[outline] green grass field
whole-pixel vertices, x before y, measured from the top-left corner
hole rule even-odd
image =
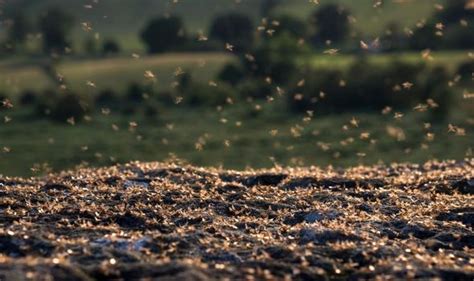
[[[424,128],[425,117],[422,113],[409,112],[400,120],[378,114],[344,114],[329,116],[316,116],[310,121],[303,121],[301,116],[288,114],[280,102],[269,104],[262,102],[263,110],[257,117],[250,114],[252,105],[240,104],[228,107],[221,112],[210,109],[191,109],[179,105],[162,109],[157,120],[150,120],[138,115],[125,117],[116,115],[104,116],[96,113],[91,121],[73,125],[55,123],[30,117],[26,111],[21,109],[0,113],[14,119],[8,123],[0,125],[0,135],[9,137],[0,139],[0,148],[5,149],[0,154],[0,173],[7,175],[27,175],[33,172],[29,169],[37,164],[47,163],[48,168],[60,169],[71,168],[83,162],[93,165],[102,165],[133,160],[150,161],[163,161],[174,155],[196,165],[217,166],[238,169],[249,167],[271,167],[275,162],[284,165],[328,165],[341,166],[398,161],[422,162],[431,159],[460,159],[471,154],[474,147],[473,139],[474,117],[466,118],[466,112],[459,110],[454,112],[448,122],[466,129],[466,136],[456,136],[448,131],[447,122],[435,125],[429,130]],[[398,141],[386,132],[389,126],[402,129],[405,139]],[[360,121],[358,129],[348,124],[353,117]],[[133,132],[128,129],[131,121],[137,122],[138,126]],[[434,133],[434,141],[425,140],[428,132]],[[371,134],[367,139],[361,138],[362,132]],[[349,131],[342,130],[343,125],[349,125]],[[118,130],[113,130],[112,125],[118,126]],[[240,127],[235,122],[242,122]]]
[[[195,80],[206,83],[214,78],[223,65],[235,59],[234,57],[224,53],[178,53],[153,56],[144,56],[138,59],[130,57],[123,57],[95,60],[67,60],[59,65],[58,72],[65,77],[71,90],[81,93],[94,93],[98,90],[108,88],[123,92],[131,82],[141,82],[145,81],[144,72],[150,70],[158,77],[155,86],[159,89],[169,89],[171,84],[175,79],[175,72],[179,67],[184,71],[190,72]],[[39,68],[25,60],[17,59],[11,59],[0,62],[0,90],[14,97],[26,89],[41,90],[56,87]],[[412,63],[418,63],[425,62],[432,65],[445,65],[454,73],[459,64],[472,59],[468,51],[455,51],[451,52],[432,52],[433,61],[427,61],[423,60],[420,53],[414,52],[410,53],[371,55],[368,59],[375,63],[387,64],[396,59]],[[317,68],[346,68],[356,59],[352,55],[326,55],[321,53],[312,55],[309,60],[311,65]],[[87,85],[88,81],[93,82],[97,88],[92,88]],[[307,63],[309,59],[301,59],[302,63]]]
[[[131,57],[125,57],[96,60],[73,60],[62,62],[56,70],[64,77],[71,90],[80,93],[88,93],[92,94],[101,89],[111,89],[122,91],[132,82],[142,82],[146,79],[144,75],[146,71],[152,71],[156,76],[155,86],[159,89],[169,89],[175,78],[174,74],[178,68],[191,73],[194,79],[205,82],[214,79],[216,74],[225,63],[231,61],[234,57],[219,53],[181,54],[168,54],[151,57],[144,57],[136,59]],[[0,64],[0,91],[8,92],[13,97],[27,89],[40,90],[56,87],[54,83],[43,73],[39,67],[19,61],[7,61]],[[88,86],[88,81],[93,82],[97,88]]]

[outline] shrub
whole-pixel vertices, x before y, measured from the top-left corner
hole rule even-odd
[[[138,111],[136,106],[128,103],[125,103],[121,108],[121,113],[124,115],[133,115],[137,113],[137,111]]]
[[[434,23],[428,23],[415,30],[413,34],[410,39],[410,47],[417,50],[428,49],[439,49],[442,44],[443,39],[439,36],[436,35],[436,28]]]
[[[143,113],[145,117],[149,119],[153,119],[157,117],[159,112],[158,105],[153,103],[147,103],[144,108]]]
[[[43,48],[46,53],[56,52],[57,53],[65,53],[65,48],[70,46],[70,43],[68,39],[68,35],[73,27],[74,22],[73,18],[62,10],[55,7],[47,11],[45,15],[40,18],[39,27],[41,32],[43,36]]]
[[[307,36],[308,29],[307,27],[307,23],[295,17],[287,15],[283,15],[275,18],[274,19],[278,24],[279,25],[274,28],[275,32],[272,36],[277,36],[283,33],[287,33],[296,38],[306,38]]]
[[[465,81],[472,81],[472,80],[474,77],[474,61],[470,60],[470,61],[462,63],[459,67],[457,71],[457,74],[460,75],[462,80]]]
[[[428,48],[433,49],[443,48],[450,49],[469,49],[474,48],[474,40],[470,27],[474,22],[474,10],[467,8],[470,0],[451,0],[446,2],[446,6],[442,9],[436,12],[432,18],[423,26],[415,31],[410,41],[410,47],[417,49],[424,49]],[[437,23],[442,23],[445,27],[441,33],[442,37],[437,35],[439,31],[436,27]],[[458,23],[462,20],[467,22],[466,26],[461,25]]]
[[[187,105],[194,106],[214,106],[223,105],[227,103],[228,98],[235,100],[236,95],[233,89],[227,85],[223,84],[216,86],[211,86],[207,84],[199,83],[194,82],[192,86],[185,90],[182,94],[184,101]]]
[[[218,41],[220,40],[211,39],[204,41],[200,41],[197,37],[192,40],[188,40],[184,42],[184,43],[174,48],[174,51],[198,52],[213,52],[222,51],[223,45],[222,47],[222,42]]]
[[[59,95],[56,91],[51,89],[46,89],[48,90],[43,91],[39,97],[36,106],[36,114],[39,116],[45,117],[46,116],[50,116],[51,114],[52,109],[55,107],[55,103],[58,99]]]
[[[448,75],[444,68],[429,69],[424,65],[417,65],[398,62],[394,62],[383,66],[370,64],[361,59],[349,68],[345,73],[338,70],[318,70],[310,69],[304,74],[305,84],[292,90],[288,98],[290,108],[295,111],[302,112],[309,110],[315,110],[322,113],[352,111],[377,111],[386,106],[395,107],[399,109],[411,108],[420,103],[426,103],[429,98],[440,106],[433,109],[432,113],[440,117],[447,114],[451,105],[450,100],[451,96],[448,87]],[[406,82],[412,83],[405,87]]]
[[[316,10],[312,15],[311,20],[313,27],[313,32],[311,37],[312,41],[315,46],[320,46],[324,44],[328,40],[334,43],[340,43],[344,41],[347,37],[350,31],[350,25],[348,19],[350,14],[347,9],[342,6],[335,4],[328,4]]]
[[[474,48],[474,36],[468,36],[469,32],[469,28],[461,26],[451,26],[445,29],[442,36],[437,35],[436,23],[431,22],[416,30],[413,35],[410,39],[410,45],[412,48],[420,50],[425,49],[469,49]]]
[[[406,35],[401,28],[398,23],[393,22],[388,24],[385,30],[385,34],[381,37],[380,42],[381,48],[385,51],[399,51],[404,49],[407,47],[409,39]]]
[[[260,6],[260,13],[261,17],[266,17],[270,16],[272,12],[281,2],[281,0],[262,0]]]
[[[264,99],[268,96],[272,96],[273,92],[273,90],[272,86],[268,83],[262,80],[256,79],[248,79],[238,85],[238,89],[239,97],[243,99],[246,99],[250,98],[255,99]]]
[[[25,45],[27,39],[28,33],[32,31],[32,27],[26,16],[22,12],[18,12],[13,15],[11,25],[7,26],[7,42],[10,44],[13,51],[19,51],[17,50]]]
[[[26,90],[22,92],[19,99],[19,104],[23,106],[28,106],[32,105],[36,103],[38,99],[38,94],[31,90]]]
[[[238,83],[244,79],[245,75],[243,68],[238,65],[231,63],[224,66],[224,67],[218,75],[218,79],[227,83],[233,86],[237,85]]]
[[[474,49],[474,36],[469,36],[472,32],[472,28],[468,27],[460,26],[452,26],[445,29],[445,34],[443,39],[443,43],[442,47],[449,49]],[[474,21],[471,21],[470,24],[474,24]]]
[[[445,8],[439,11],[435,16],[438,22],[442,22],[445,24],[453,23],[456,24],[462,19],[467,20],[474,19],[474,10],[467,8],[470,0],[451,0],[447,2]]]
[[[113,90],[109,89],[105,89],[105,90],[100,91],[98,95],[95,98],[95,105],[98,107],[117,108],[120,103],[120,100],[118,96]]]
[[[160,53],[172,50],[172,49],[180,46],[185,43],[186,37],[183,24],[181,19],[177,17],[161,17],[151,20],[146,26],[141,33],[141,38],[147,46],[149,53]]]
[[[308,70],[305,71],[304,76],[299,78],[303,78],[305,82],[304,85],[294,88],[287,97],[290,108],[294,111],[299,112],[304,112],[308,110],[322,109],[322,107],[318,105],[322,98],[321,93],[339,93],[340,89],[339,82],[342,77],[342,73],[337,70]],[[341,103],[346,101],[337,101]]]
[[[144,100],[143,96],[144,92],[144,90],[143,86],[138,83],[134,83],[136,82],[130,84],[127,90],[126,96],[126,100],[127,102],[136,103],[134,104],[142,102]]]
[[[51,119],[60,122],[66,122],[70,118],[74,118],[75,123],[82,120],[86,113],[86,104],[80,97],[76,95],[71,93],[67,93],[60,96],[52,109],[51,114]]]
[[[85,53],[90,56],[97,56],[98,52],[98,46],[96,37],[90,36],[84,40],[83,47]]]
[[[435,107],[430,110],[430,115],[433,121],[444,121],[448,116],[453,103],[453,95],[448,85],[449,78],[449,74],[445,67],[438,66],[434,68],[427,71],[423,74],[422,80],[423,90],[422,99],[425,101],[431,99],[434,103]]]
[[[170,105],[175,104],[176,99],[176,95],[171,91],[161,91],[156,94],[156,100],[161,104],[166,105]]]
[[[105,56],[110,55],[114,55],[119,53],[120,51],[120,46],[117,41],[110,39],[109,39],[105,41],[102,48],[102,54]]]
[[[192,76],[189,72],[185,72],[178,77],[178,82],[179,84],[177,88],[179,92],[184,92],[188,90],[193,84]]]
[[[387,105],[396,105],[402,107],[407,107],[416,103],[412,99],[417,97],[413,93],[419,92],[420,85],[416,80],[419,75],[426,67],[421,64],[411,64],[394,61],[382,66],[378,66],[372,65],[363,60],[355,63],[349,70],[347,74],[343,78],[346,83],[345,92],[352,97],[351,103],[355,105],[359,105],[361,109],[377,110]],[[414,84],[411,89],[403,89],[402,84],[410,81]],[[401,90],[395,90],[398,86]],[[333,97],[328,94],[328,98]],[[335,97],[342,99],[344,97]]]
[[[255,29],[252,21],[249,17],[244,14],[234,13],[230,13],[228,14],[222,15],[215,18],[211,25],[210,34],[210,38],[214,39],[219,40],[224,43],[231,43],[234,47],[234,51],[238,53],[244,52],[248,50],[253,46]]]
[[[253,77],[262,78],[270,77],[276,84],[285,84],[291,79],[292,75],[296,75],[298,71],[298,67],[296,59],[307,53],[307,48],[299,44],[295,38],[285,32],[284,34],[265,41],[257,48],[253,54],[254,59],[250,60],[245,57],[242,58],[242,62],[245,68]]]

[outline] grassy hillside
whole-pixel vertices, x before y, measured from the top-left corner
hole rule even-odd
[[[353,27],[358,31],[369,36],[375,36],[383,33],[385,28],[388,23],[398,23],[402,29],[405,27],[411,28],[419,21],[427,18],[433,13],[435,3],[443,3],[443,1],[427,0],[397,0],[383,1],[382,5],[378,7],[374,7],[375,0],[321,0],[319,6],[326,3],[338,3],[348,8],[354,17]],[[288,13],[303,18],[308,17],[318,6],[307,3],[310,1],[298,0],[285,0],[278,10],[278,13]]]
[[[178,68],[191,73],[195,80],[206,82],[215,78],[216,74],[224,64],[235,58],[224,53],[181,53],[179,54],[169,54],[154,56],[144,56],[138,59],[130,57],[122,57],[97,60],[73,60],[65,61],[59,65],[58,70],[67,80],[71,89],[81,93],[94,91],[86,82],[92,81],[98,89],[110,88],[121,91],[132,82],[140,82],[144,80],[144,72],[150,70],[157,75],[156,87],[160,89],[167,89],[175,79],[174,72]],[[42,89],[49,88],[54,86],[38,67],[19,59],[11,59],[0,62],[0,90],[14,96],[26,89]],[[323,54],[314,54],[310,59],[313,66],[324,68],[344,68],[351,64],[356,58],[350,55],[341,55],[331,56]],[[453,73],[460,63],[471,59],[466,51],[455,51],[451,52],[432,52],[433,59],[430,64],[441,64],[447,66]],[[415,63],[424,61],[418,52],[411,53],[374,55],[369,58],[374,62],[383,64],[392,62],[396,58],[405,61]]]
[[[216,74],[225,63],[233,59],[230,55],[216,53],[194,54],[181,54],[169,54],[139,58],[125,57],[96,60],[72,60],[61,63],[58,68],[58,72],[64,76],[71,90],[81,93],[92,93],[96,90],[87,85],[88,80],[96,85],[96,89],[102,89],[109,88],[121,91],[132,82],[141,82],[145,80],[144,71],[152,71],[157,77],[155,86],[160,89],[167,89],[175,79],[174,72],[179,68],[186,72],[190,72],[195,79],[205,82],[215,78]],[[0,62],[0,76],[4,79],[0,79],[0,90],[15,95],[26,89],[39,90],[55,86],[38,67],[15,60]]]
[[[160,109],[157,119],[149,119],[140,115],[126,116],[93,114],[92,121],[73,125],[54,123],[47,120],[36,119],[23,110],[0,113],[0,119],[7,115],[14,120],[8,123],[0,123],[0,135],[9,137],[0,139],[0,148],[6,148],[10,151],[0,151],[0,173],[6,175],[28,175],[32,166],[45,163],[56,170],[73,167],[84,161],[92,165],[106,165],[117,162],[123,163],[132,160],[151,161],[164,160],[173,155],[197,165],[216,166],[239,169],[247,167],[271,167],[274,161],[284,165],[328,165],[341,166],[398,161],[424,162],[430,159],[461,159],[466,156],[472,156],[474,120],[466,117],[466,111],[458,109],[448,121],[466,129],[466,136],[456,136],[448,131],[447,123],[434,125],[430,130],[436,138],[432,141],[426,141],[427,130],[423,127],[427,117],[422,113],[409,112],[401,119],[394,119],[392,115],[370,114],[355,114],[348,113],[330,116],[317,116],[309,122],[302,121],[302,116],[288,114],[283,104],[269,104],[261,102],[263,108],[258,117],[252,114],[253,104],[238,104],[226,108],[221,113],[211,109],[193,109],[178,105]],[[399,141],[388,133],[390,127],[401,128],[406,138]],[[355,116],[360,123],[358,128],[351,127],[348,131],[341,129]],[[133,121],[138,123],[136,130],[130,131],[128,124]],[[361,133],[370,133],[370,139],[362,139]],[[238,127],[235,122],[242,122]]]
[[[237,11],[252,17],[257,23],[259,19],[259,9],[261,0],[244,0],[240,1],[228,0],[199,0],[199,4],[194,0],[181,0],[176,2],[169,0],[102,0],[92,5],[94,8],[85,8],[85,4],[89,4],[94,1],[74,0],[65,1],[61,0],[9,0],[4,6],[6,16],[20,9],[30,14],[33,18],[52,6],[59,6],[75,16],[77,24],[75,32],[75,38],[82,38],[87,35],[81,28],[80,22],[91,22],[95,32],[100,33],[103,38],[116,38],[125,49],[133,50],[142,48],[137,36],[139,31],[148,19],[155,16],[173,14],[181,16],[185,22],[188,32],[195,33],[200,30],[206,31],[215,15],[230,11]],[[354,26],[356,30],[370,36],[375,36],[381,33],[388,22],[397,22],[402,27],[411,27],[418,21],[428,17],[433,11],[435,2],[439,3],[441,1],[427,0],[385,1],[383,5],[377,8],[373,7],[374,0],[323,0],[319,6],[311,3],[306,0],[283,0],[281,5],[275,13],[290,14],[306,19],[310,13],[325,3],[339,2],[349,8],[355,19]],[[80,46],[76,39],[76,45]]]

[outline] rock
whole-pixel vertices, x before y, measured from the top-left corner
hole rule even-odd
[[[353,241],[357,241],[361,240],[360,237],[351,234],[349,235],[343,233],[339,231],[325,230],[321,231],[317,231],[313,229],[303,228],[299,234],[301,244],[306,244],[311,242],[315,244],[322,245],[333,242]]]
[[[130,213],[127,213],[123,215],[116,215],[113,220],[116,223],[121,227],[123,228],[134,229],[144,228],[146,225],[146,223],[144,219],[140,217],[138,217]]]
[[[205,260],[215,262],[226,262],[237,263],[242,262],[242,260],[237,254],[225,251],[220,251],[216,253],[210,253],[206,254],[203,256]]]
[[[395,215],[399,213],[400,212],[400,208],[396,206],[383,206],[380,208],[380,212],[386,215]]]
[[[297,178],[293,179],[284,185],[283,188],[287,189],[306,188],[315,187],[328,188],[332,188],[336,187],[343,188],[353,189],[357,187],[367,188],[370,187],[382,187],[387,184],[383,181],[378,179],[360,180],[353,180],[342,178],[334,178],[317,180],[317,179],[310,177],[304,177],[302,178]]]
[[[442,280],[474,280],[474,273],[465,271],[455,270],[440,269],[439,271],[438,269],[438,273]]]
[[[110,186],[116,186],[122,179],[120,177],[116,176],[111,176],[113,177],[109,177],[105,179],[104,178],[104,183]]]
[[[438,240],[430,238],[430,239],[425,240],[425,243],[426,247],[434,251],[438,251],[440,249],[449,249],[450,247],[450,245],[446,243],[444,243]]]
[[[426,239],[432,237],[437,233],[422,226],[416,225],[411,225],[409,224],[402,229],[400,235],[404,238],[408,237],[410,235],[420,239]]]
[[[435,239],[442,242],[446,243],[450,243],[456,241],[457,241],[457,239],[452,233],[442,232],[440,233],[439,233],[433,238]]]
[[[235,193],[245,191],[246,187],[242,185],[238,184],[225,184],[225,185],[218,187],[217,190],[220,194],[229,193]]]
[[[330,211],[326,213],[318,212],[311,212],[307,214],[304,218],[305,222],[309,223],[313,223],[318,221],[327,220],[333,220],[343,215],[342,214],[342,213],[335,211]]]
[[[145,236],[138,239],[117,239],[113,240],[103,237],[90,242],[93,247],[103,248],[101,247],[111,247],[116,250],[125,251],[127,250],[140,251],[150,245],[151,241],[152,241],[150,237]]]
[[[393,227],[397,229],[400,229],[404,228],[407,224],[408,223],[404,220],[400,219],[397,219],[390,221],[389,224],[392,228]]]
[[[325,220],[333,220],[343,215],[342,214],[342,213],[335,211],[323,212],[313,211],[307,212],[309,211],[299,211],[301,212],[297,212],[292,216],[287,217],[284,219],[284,223],[290,225],[295,225],[303,222],[312,223],[313,223]]]
[[[474,178],[470,178],[472,179],[465,179],[455,182],[452,186],[458,191],[463,194],[474,194]]]
[[[271,246],[266,248],[265,247],[265,252],[269,254],[273,259],[282,260],[293,260],[294,258],[294,253],[287,248],[278,246]]]
[[[136,187],[140,187],[147,188],[149,187],[152,180],[151,179],[143,178],[132,178],[126,180],[123,185],[125,188]]]
[[[463,248],[466,247],[470,248],[470,249],[474,248],[474,234],[469,234],[471,235],[464,235],[460,238],[459,242]]]
[[[287,189],[292,190],[298,188],[308,188],[316,186],[318,182],[315,178],[309,177],[304,177],[302,178],[298,178],[292,179],[283,186],[284,189]]]
[[[218,175],[223,182],[236,182],[244,185],[248,187],[251,187],[259,185],[277,186],[279,184],[289,176],[285,174],[279,174],[265,173],[253,176],[248,176],[236,174],[224,174],[226,173]]]
[[[24,256],[25,255],[21,249],[19,244],[15,241],[14,237],[7,235],[1,235],[0,238],[0,253],[1,253],[7,256],[20,257]]]
[[[364,211],[368,213],[373,213],[373,209],[370,205],[366,203],[363,203],[359,205],[356,207],[360,210]]]
[[[287,175],[281,174],[261,174],[263,175],[253,176],[244,179],[242,182],[245,186],[251,187],[259,185],[276,186],[282,182],[283,180],[287,178]]]
[[[445,221],[457,221],[462,223],[467,226],[473,227],[474,225],[474,208],[456,208],[458,209],[453,209],[450,211],[441,213],[437,216],[435,218],[436,220]]]
[[[398,236],[397,232],[396,232],[390,228],[382,228],[380,232],[382,235],[388,237],[390,239],[394,239],[398,237]]]
[[[72,188],[69,186],[65,184],[57,183],[48,183],[44,185],[43,185],[40,190],[44,192],[55,191],[70,191]]]

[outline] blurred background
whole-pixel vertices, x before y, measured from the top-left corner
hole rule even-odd
[[[179,161],[199,165],[237,169],[282,166],[332,165],[336,167],[409,161],[419,163],[432,159],[461,159],[473,156],[474,102],[473,76],[474,70],[474,1],[466,0],[193,0],[0,0],[0,174],[7,176],[39,175],[80,166],[98,166],[131,161]]]

